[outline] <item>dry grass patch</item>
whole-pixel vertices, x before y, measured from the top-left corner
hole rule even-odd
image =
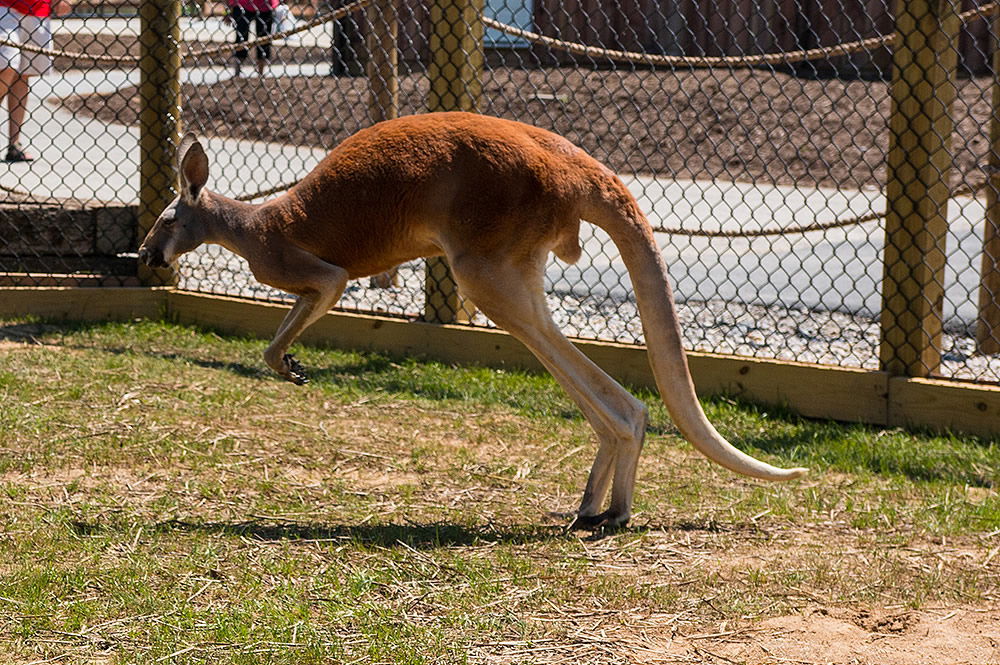
[[[316,370],[314,383],[302,389],[279,381],[260,369],[262,344],[159,323],[65,327],[18,322],[3,328],[21,336],[0,347],[0,650],[14,663],[210,663],[718,662],[813,661],[902,662],[935,652],[972,663],[998,641],[995,607],[1000,599],[1000,503],[995,490],[1000,457],[993,442],[931,437],[804,421],[785,414],[721,400],[708,404],[713,419],[740,444],[781,463],[813,466],[808,482],[769,486],[735,477],[698,457],[677,437],[651,394],[652,423],[641,469],[634,526],[618,533],[566,533],[595,450],[590,431],[549,378],[308,348],[298,355]]]

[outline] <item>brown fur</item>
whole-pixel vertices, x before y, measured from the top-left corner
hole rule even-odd
[[[773,480],[797,477],[804,469],[780,470],[741,453],[715,432],[699,406],[687,367],[666,272],[648,222],[626,187],[608,169],[562,137],[521,123],[467,113],[441,113],[401,118],[362,130],[339,145],[303,181],[282,196],[260,206],[244,205],[205,190],[209,163],[200,145],[190,134],[180,148],[181,195],[167,208],[144,242],[139,255],[152,265],[163,265],[204,242],[218,243],[245,257],[258,280],[300,296],[264,354],[268,365],[295,383],[304,381],[299,365],[285,352],[298,335],[337,301],[350,279],[385,273],[403,262],[422,257],[446,256],[464,293],[489,317],[527,345],[574,399],[596,431],[601,443],[579,512],[579,525],[621,524],[629,519],[636,468],[646,425],[646,407],[574,348],[553,325],[542,294],[545,261],[549,252],[570,263],[580,258],[579,227],[582,218],[604,229],[619,248],[635,288],[656,380],[676,424],[693,445],[717,462],[740,473]],[[599,511],[613,478],[611,507]]]

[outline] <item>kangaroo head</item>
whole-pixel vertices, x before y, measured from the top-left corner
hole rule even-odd
[[[205,242],[208,232],[209,213],[204,206],[203,188],[207,181],[209,172],[207,155],[201,145],[193,134],[188,133],[180,143],[177,162],[180,184],[180,194],[165,208],[149,231],[138,251],[138,258],[151,267],[167,267],[181,255],[194,249]]]

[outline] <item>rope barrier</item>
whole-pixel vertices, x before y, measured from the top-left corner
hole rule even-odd
[[[896,34],[878,36],[832,46],[786,52],[737,56],[674,56],[615,50],[556,39],[518,28],[485,16],[481,19],[486,26],[531,42],[578,55],[651,65],[663,66],[705,68],[724,66],[741,67],[795,63],[842,56],[891,45],[897,38]],[[295,28],[241,43],[189,51],[181,57],[186,60],[247,49],[281,40],[331,21],[340,19],[368,5],[373,0],[357,0],[350,4],[332,11]],[[137,65],[141,58],[134,56],[110,56],[49,49],[0,38],[0,46],[13,46],[22,50],[51,56],[106,63]],[[992,16],[1000,6],[1000,2],[992,2],[958,14],[961,22]]]
[[[266,197],[279,192],[283,192],[298,184],[302,179],[287,183],[278,185],[266,190],[263,190],[254,194],[247,194],[236,197],[236,200],[241,201],[249,201],[260,198]]]
[[[31,193],[27,192],[0,184],[0,191],[4,191],[13,194],[24,197],[28,199],[32,199],[35,197]]]
[[[857,225],[885,218],[885,213],[870,213],[866,215],[845,220],[837,220],[826,223],[818,223],[786,229],[735,230],[731,231],[720,230],[712,231],[684,229],[679,227],[671,228],[653,225],[652,230],[657,233],[686,237],[719,238],[744,238],[765,237],[781,235],[796,235]]]
[[[751,67],[763,65],[789,64],[797,62],[840,56],[888,45],[895,40],[895,34],[876,37],[834,46],[789,52],[740,56],[674,56],[615,50],[556,39],[508,25],[484,16],[483,21],[486,26],[532,43],[573,54],[616,61],[658,66],[702,68],[710,68],[723,66],[736,67]]]
[[[789,228],[742,230],[719,230],[713,231],[675,227],[652,226],[652,230],[658,233],[686,237],[721,238],[750,238],[783,235],[797,235],[858,225],[882,219],[886,214],[873,212],[860,216],[827,222],[818,222],[807,225]],[[254,194],[239,196],[236,200],[249,201],[287,190],[300,182],[296,181],[271,188]],[[989,184],[985,182],[977,186],[964,185],[951,193],[950,198],[974,195]]]
[[[727,67],[751,67],[765,65],[788,64],[842,56],[890,45],[896,41],[897,33],[878,36],[832,46],[786,52],[752,55],[730,56],[681,56],[661,55],[638,52],[614,50],[561,40],[511,26],[485,16],[481,18],[486,26],[536,44],[578,55],[611,60],[658,66],[700,68]],[[960,21],[965,22],[990,16],[1000,7],[1000,3],[992,2],[959,14]]]
[[[182,60],[188,61],[207,56],[232,52],[274,42],[312,29],[328,22],[341,19],[358,10],[367,6],[373,0],[357,0],[350,4],[316,17],[312,20],[294,28],[255,39],[250,41],[216,47],[207,47],[203,49],[191,50],[182,55]],[[67,57],[72,59],[121,65],[138,65],[142,58],[136,56],[114,56],[91,54],[45,48],[0,38],[0,46],[12,46],[27,52],[43,54],[52,57]]]
[[[746,238],[765,237],[781,235],[797,235],[858,225],[886,218],[886,213],[871,212],[865,215],[839,220],[833,220],[829,222],[818,222],[807,225],[789,228],[745,230],[734,230],[730,231],[722,230],[711,231],[686,229],[678,227],[672,227],[653,226],[652,230],[658,233],[686,237],[721,238]],[[977,186],[964,185],[950,194],[949,199],[972,195],[985,188],[988,183],[984,182]]]

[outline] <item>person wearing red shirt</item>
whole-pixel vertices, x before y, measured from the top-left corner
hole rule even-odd
[[[20,49],[16,46],[0,44],[0,101],[6,99],[8,111],[8,147],[4,161],[11,162],[31,161],[33,157],[24,151],[20,144],[20,134],[26,114],[31,77],[45,73],[52,65],[52,58],[48,55]],[[50,49],[52,42],[51,30],[49,17],[53,14],[59,16],[69,13],[72,5],[66,0],[0,0],[0,40]]]

